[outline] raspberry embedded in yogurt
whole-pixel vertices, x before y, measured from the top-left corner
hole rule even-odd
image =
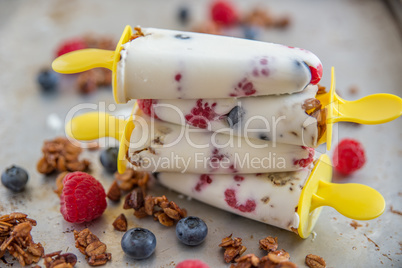
[[[321,64],[320,63],[317,67],[317,68],[310,66],[309,67],[311,74],[311,79],[310,83],[314,85],[316,85],[321,79],[323,72],[323,68]]]
[[[146,114],[157,119],[158,119],[157,115],[155,114],[153,105],[157,103],[157,100],[153,99],[138,99],[137,102],[138,105],[141,110]]]
[[[313,161],[314,153],[314,149],[312,148],[308,148],[304,146],[302,146],[303,149],[307,149],[309,152],[308,157],[303,159],[298,159],[294,160],[293,164],[297,166],[297,165],[304,168],[311,164]]]
[[[243,204],[238,204],[238,200],[237,199],[235,190],[231,189],[226,189],[224,193],[226,203],[231,207],[239,210],[242,212],[252,212],[255,210],[256,206],[256,205],[255,201],[251,199],[247,199],[245,203]]]
[[[209,175],[205,174],[202,174],[200,177],[200,178],[197,184],[194,189],[198,192],[201,192],[202,188],[203,188],[207,185],[212,183],[212,179]]]
[[[187,123],[193,126],[204,129],[207,128],[210,121],[215,119],[218,115],[214,110],[214,109],[217,104],[216,102],[210,104],[207,102],[204,103],[202,99],[198,99],[196,103],[196,106],[191,109],[191,113],[184,116],[187,122]]]

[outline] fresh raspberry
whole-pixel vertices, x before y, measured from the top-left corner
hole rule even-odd
[[[343,139],[338,145],[335,149],[333,156],[333,161],[336,170],[340,173],[344,175],[348,175],[358,170],[365,164],[366,160],[365,156],[365,152],[362,145],[358,141],[351,139]]]
[[[65,220],[69,222],[76,223],[88,222],[100,217],[106,208],[107,204],[106,201],[106,195],[103,187],[95,178],[88,174],[83,172],[74,172],[66,175],[63,181],[63,188],[60,201],[60,210]]]
[[[153,105],[157,103],[157,100],[149,99],[137,99],[137,103],[140,109],[146,114],[157,119],[159,119],[156,114],[155,114]]]
[[[218,0],[213,3],[211,7],[211,14],[212,20],[216,23],[220,25],[226,26],[230,26],[234,24],[238,21],[238,15],[236,10],[234,6],[231,2],[223,0]]]
[[[317,68],[310,66],[309,67],[311,74],[311,79],[310,83],[314,85],[316,85],[321,79],[323,72],[323,68],[321,64],[320,63],[317,67]]]
[[[311,164],[313,161],[314,154],[315,152],[313,148],[309,148],[304,146],[301,147],[309,151],[309,154],[307,158],[295,160],[294,161],[293,165],[297,165],[304,168]]]
[[[209,266],[205,263],[200,260],[194,259],[190,259],[181,262],[177,264],[176,268],[209,268]]]
[[[71,52],[73,51],[87,48],[87,46],[86,42],[82,39],[78,38],[74,38],[74,39],[67,40],[60,45],[58,49],[56,54],[57,56],[58,57],[66,53]]]

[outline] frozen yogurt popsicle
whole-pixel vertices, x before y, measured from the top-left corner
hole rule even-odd
[[[187,99],[210,98],[223,98],[282,94],[302,91],[309,84],[315,84],[320,81],[322,74],[322,66],[320,60],[312,53],[307,50],[275,44],[238,38],[196,33],[150,28],[137,29],[137,32],[130,41],[124,44],[120,53],[121,57],[117,67],[116,75],[117,83],[116,98],[118,102],[124,103],[131,99]]]
[[[237,98],[215,99],[203,99],[149,100],[137,100],[139,107],[147,114],[164,121],[183,125],[187,124],[191,126],[233,135],[282,143],[316,147],[319,139],[325,131],[325,109],[315,97],[317,93],[318,87],[310,84],[306,89],[298,93],[281,95]]]
[[[169,173],[159,173],[156,175],[158,180],[162,185],[203,202],[218,208],[255,220],[279,227],[291,231],[299,227],[299,217],[296,212],[302,189],[310,173],[310,169],[304,169],[299,171],[289,172],[250,174],[191,174]]]
[[[275,144],[261,140],[253,140],[220,133],[215,133],[200,129],[194,129],[154,119],[137,110],[133,118],[135,127],[131,134],[130,143],[127,155],[127,159],[134,169],[153,172],[179,172],[202,173],[235,173],[239,174],[248,173],[288,171],[298,170],[310,165],[313,160],[314,150],[306,147],[286,144]]]

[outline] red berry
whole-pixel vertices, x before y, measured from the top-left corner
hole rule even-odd
[[[307,158],[294,160],[294,165],[298,165],[303,168],[308,166],[312,163],[314,159],[313,160],[314,154],[315,152],[313,148],[309,148],[304,146],[302,146],[302,148],[308,150],[309,154]]]
[[[310,83],[314,85],[320,82],[323,72],[323,68],[321,64],[320,63],[317,67],[317,68],[310,66],[309,67],[311,74],[311,79]]]
[[[237,199],[235,190],[231,189],[226,189],[224,193],[226,203],[231,207],[239,210],[242,212],[252,212],[255,210],[256,206],[256,205],[255,201],[251,199],[247,199],[245,203],[246,204],[239,204],[238,200]]]
[[[78,38],[74,38],[74,39],[67,40],[60,45],[58,49],[56,54],[57,56],[58,57],[66,53],[71,52],[73,51],[87,48],[87,46],[86,42],[82,39]]]
[[[154,111],[153,105],[157,103],[157,100],[149,99],[137,99],[137,103],[139,107],[144,113],[157,119],[159,119],[158,118]]]
[[[107,205],[106,200],[106,195],[103,187],[95,178],[88,174],[83,172],[74,172],[66,175],[63,181],[63,188],[60,200],[60,210],[65,220],[74,223],[79,223],[91,221],[101,216],[105,210]]]
[[[177,264],[176,268],[209,268],[209,266],[205,263],[200,260],[193,259],[189,259],[181,262]]]
[[[236,10],[233,4],[228,1],[220,0],[214,2],[211,7],[211,16],[213,21],[218,24],[226,26],[230,26],[236,23],[238,19],[237,11]]]
[[[343,139],[338,145],[335,149],[333,157],[333,161],[336,170],[340,173],[344,175],[348,175],[356,171],[362,167],[366,163],[365,152],[363,147],[358,141],[351,139]]]

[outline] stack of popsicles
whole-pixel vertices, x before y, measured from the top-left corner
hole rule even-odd
[[[132,133],[127,159],[135,169],[159,173],[158,178],[161,183],[175,190],[222,209],[289,230],[298,229],[299,218],[296,212],[302,188],[309,175],[313,160],[314,148],[325,130],[325,109],[315,97],[318,89],[316,85],[320,80],[323,69],[318,58],[310,52],[302,49],[261,42],[253,42],[234,38],[156,29],[143,29],[134,39],[124,45],[117,71],[118,91],[122,101],[140,97],[134,120],[136,126]]]
[[[329,94],[319,90],[317,85],[322,75],[322,67],[318,58],[310,52],[302,49],[255,41],[212,35],[156,29],[136,29],[135,33],[127,25],[115,51],[87,49],[66,54],[53,61],[53,69],[63,73],[76,73],[96,67],[105,67],[113,70],[114,97],[117,103],[124,103],[132,99],[138,99],[131,119],[122,120],[103,113],[90,113],[75,117],[66,126],[67,135],[80,140],[89,140],[110,136],[120,140],[119,161],[119,172],[124,172],[127,160],[134,169],[157,173],[159,182],[168,187],[209,204],[234,213],[298,233],[303,238],[308,237],[318,217],[321,206],[331,206],[348,217],[360,220],[372,219],[382,214],[385,208],[385,202],[382,196],[372,188],[357,184],[345,184],[339,185],[330,183],[332,171],[329,158],[324,154],[314,163],[314,149],[318,144],[331,141],[332,123],[340,121],[352,121],[368,124],[385,123],[402,115],[402,100],[398,97],[388,94],[373,95],[351,102],[343,100],[334,93],[334,79]]]

